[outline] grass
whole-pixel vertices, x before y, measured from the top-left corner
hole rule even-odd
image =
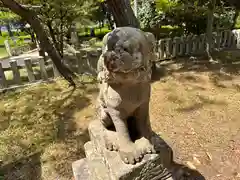
[[[8,56],[7,51],[6,51],[4,42],[7,38],[9,41],[9,45],[12,47],[16,46],[15,45],[12,39],[8,36],[0,36],[0,58],[4,58]],[[17,43],[16,41],[17,46],[20,46],[26,44],[24,41],[24,39],[28,39],[31,38],[30,35],[23,35],[19,36],[14,36],[18,38]]]
[[[81,149],[88,137],[85,132],[87,122],[92,115],[92,107],[91,102],[93,97],[88,94],[95,92],[96,87],[93,83],[95,80],[83,77],[81,81],[90,84],[86,87],[82,86],[78,87],[76,91],[72,92],[68,87],[65,81],[60,80],[55,84],[42,84],[38,86],[29,88],[16,92],[11,92],[1,95],[0,110],[0,162],[2,162],[4,166],[9,163],[25,156],[41,151],[41,157],[40,161],[46,166],[42,166],[43,176],[48,176],[44,179],[56,179],[55,175],[60,173],[63,177],[65,176],[69,177],[71,169],[70,163],[77,157],[85,155]],[[22,171],[21,174],[27,174],[27,172]],[[49,178],[53,176],[55,178]],[[25,179],[29,179],[27,176]]]
[[[220,63],[216,65],[209,65],[195,62],[181,59],[161,63],[162,71],[167,73],[159,79],[158,75],[152,85],[150,108],[151,123],[155,132],[164,135],[164,138],[173,148],[176,161],[187,165],[191,163],[192,168],[196,168],[209,180],[217,180],[236,179],[240,169],[240,133],[239,129],[240,125],[239,119],[240,113],[239,109],[240,105],[240,70],[237,66],[240,59],[240,52],[220,53],[217,58]],[[94,80],[84,75],[81,80],[85,85],[78,84],[77,89],[72,93],[65,81],[59,80],[55,83],[38,85],[15,92],[8,92],[0,96],[0,159],[4,168],[12,161],[16,162],[20,158],[31,155],[30,160],[26,161],[19,166],[21,175],[26,179],[30,179],[32,174],[37,180],[36,172],[29,175],[26,174],[33,171],[26,165],[34,160],[39,162],[40,166],[34,166],[43,180],[61,179],[66,180],[72,178],[71,163],[84,156],[83,145],[89,138],[86,129],[94,114],[94,105],[97,94],[97,86]],[[9,167],[6,176],[12,175]],[[32,153],[36,155],[32,159]]]
[[[22,36],[15,36],[17,39],[17,43],[16,41],[17,45],[21,45],[25,44],[24,39],[28,39],[31,38],[30,35],[26,35]],[[4,42],[6,40],[10,41],[9,42],[9,45],[12,46],[14,46],[15,45],[12,39],[8,36],[5,37],[1,36],[0,37],[0,45],[5,45]]]
[[[105,27],[101,28],[94,28],[95,36],[99,36],[101,34],[105,34],[111,31],[111,30],[108,29],[108,27]],[[90,33],[90,29],[88,29],[88,32],[81,32],[80,31],[79,36],[84,36],[88,35],[89,37]]]
[[[6,47],[2,47],[1,49],[0,47],[0,58],[3,58],[8,56],[8,54],[5,48]]]

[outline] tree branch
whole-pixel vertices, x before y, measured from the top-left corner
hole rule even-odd
[[[56,49],[51,43],[50,39],[47,37],[46,32],[43,27],[39,19],[35,13],[36,12],[34,12],[23,7],[15,1],[13,0],[1,0],[1,1],[4,5],[6,7],[13,11],[13,12],[17,14],[27,21],[31,26],[32,27],[39,38],[40,42],[44,45],[44,48],[49,55],[59,72],[70,84],[70,85],[75,86],[75,84],[72,78],[77,76],[67,68],[62,62],[61,57],[57,50]]]

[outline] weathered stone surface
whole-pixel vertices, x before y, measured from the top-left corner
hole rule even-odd
[[[85,151],[86,156],[88,164],[90,177],[89,180],[110,180],[109,173],[109,171],[106,165],[104,157],[100,154],[94,146],[92,142],[88,142],[84,145]]]
[[[145,155],[141,162],[134,165],[125,164],[121,159],[117,152],[111,151],[106,150],[104,143],[103,137],[103,127],[99,121],[92,121],[89,126],[89,133],[92,141],[97,150],[104,158],[105,163],[109,170],[110,174],[110,179],[113,180],[159,180],[157,179],[164,180],[172,180],[171,175],[168,170],[171,164],[172,160],[172,153],[171,151],[160,138],[154,137],[154,140],[156,145],[156,149],[160,154],[149,154]]]
[[[85,159],[78,160],[72,163],[73,174],[74,176],[74,180],[90,180],[89,177],[89,170],[87,162],[88,161],[84,158]]]

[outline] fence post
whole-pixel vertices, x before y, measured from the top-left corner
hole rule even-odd
[[[46,70],[44,57],[40,57],[39,59],[39,63],[41,75],[42,79],[47,80],[48,79],[48,75]]]
[[[32,63],[30,58],[28,58],[24,59],[25,66],[28,74],[29,83],[30,82],[31,82],[35,81],[35,77],[33,72]]]
[[[54,63],[52,61],[53,68],[52,66],[53,69],[54,77],[59,77],[60,75],[60,74],[56,67]]]
[[[190,55],[192,52],[192,37],[190,34],[188,37],[187,35],[186,42],[186,55]]]
[[[196,35],[195,34],[192,38],[192,53],[195,54],[197,53],[197,50],[199,41],[198,40],[198,36]]]
[[[166,41],[166,57],[167,59],[171,58],[172,54],[172,39],[171,38],[167,38]]]
[[[228,36],[227,40],[228,38],[227,43],[227,47],[230,48],[232,47],[232,42],[233,38],[232,34],[233,35],[232,31],[228,30],[228,32],[227,30],[228,34],[227,38]]]
[[[172,54],[173,58],[177,57],[179,52],[180,41],[180,37],[175,37],[173,40],[173,47]]]
[[[17,65],[17,61],[16,60],[12,60],[9,62],[13,73],[13,78],[15,83],[17,84],[21,84],[22,82],[21,83],[21,78],[19,70]]]
[[[0,82],[0,88],[4,88],[7,87],[7,83],[4,71],[2,67],[2,63],[0,61],[0,80],[1,84]]]
[[[185,49],[185,40],[184,42],[185,38],[183,37],[184,36],[180,37],[180,42],[179,51],[179,55],[182,56],[184,55]]]
[[[216,34],[216,49],[219,50],[221,45],[221,35],[218,31]]]
[[[204,53],[205,49],[205,46],[206,38],[205,34],[201,34],[200,37],[199,50],[200,53]]]
[[[229,32],[225,30],[224,32],[223,30],[223,45],[222,43],[223,48],[227,47],[228,33]]]
[[[164,52],[165,48],[164,50],[164,44],[165,44],[164,40],[159,40],[158,47],[159,60],[163,60],[164,58]]]
[[[86,58],[87,68],[89,72],[93,75],[96,75],[97,74],[95,68],[93,67],[94,59],[93,60],[92,56],[90,52],[86,52]]]
[[[77,70],[78,74],[81,74],[82,72],[82,63],[83,65],[82,59],[82,55],[81,51],[77,51],[76,53],[77,61]]]
[[[5,40],[4,43],[6,50],[9,56],[12,56],[12,53],[11,48],[9,44],[8,40]]]

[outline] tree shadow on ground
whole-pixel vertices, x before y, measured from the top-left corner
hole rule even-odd
[[[25,157],[24,157],[16,161],[0,167],[0,179],[9,180],[27,180],[25,179],[32,180],[41,180],[42,173],[41,170],[41,152],[37,152]]]
[[[0,167],[0,174],[7,180],[23,180],[27,179],[32,180],[58,178],[57,176],[63,178],[70,179],[72,175],[71,163],[76,160],[85,157],[83,146],[89,139],[87,127],[84,123],[81,127],[77,126],[77,121],[74,114],[89,106],[91,103],[91,99],[89,99],[89,95],[98,91],[96,86],[87,86],[91,84],[90,82],[85,85],[80,84],[81,91],[75,91],[72,89],[62,92],[62,90],[55,87],[55,91],[61,92],[61,97],[57,98],[50,97],[49,105],[43,102],[47,99],[40,99],[40,101],[33,102],[38,99],[32,99],[32,102],[29,102],[29,105],[38,104],[44,104],[38,109],[45,108],[46,112],[40,117],[47,120],[43,122],[34,122],[37,123],[44,123],[37,129],[36,135],[42,138],[38,140],[37,145],[33,144],[27,145],[22,144],[20,139],[16,139],[17,143],[16,144],[21,150],[21,152],[29,153],[34,149],[38,149],[40,152],[30,157],[30,160],[24,160],[28,158],[24,158],[17,158],[12,162],[4,164]],[[30,91],[28,94],[32,93],[35,95],[41,95],[45,89],[40,89],[35,92]],[[32,121],[27,122],[21,122],[28,125],[32,127]],[[31,165],[32,161],[38,163],[36,167]],[[30,112],[24,112],[21,114],[26,114]],[[47,109],[51,109],[49,113]]]
[[[204,96],[200,95],[196,95],[196,98],[200,99],[199,100],[199,102],[195,102],[189,106],[185,107],[177,108],[177,111],[182,112],[189,112],[201,109],[202,107],[210,105],[215,105],[224,106],[228,104],[225,101],[217,100],[210,99]]]
[[[167,169],[171,174],[173,178],[173,180],[205,180],[205,178],[201,173],[196,170],[191,169],[186,166],[175,162],[173,158],[173,154],[174,154],[172,149],[167,143],[167,142],[162,139],[158,134],[155,133],[153,134],[154,138],[154,146],[157,153],[159,153],[160,156],[162,160],[163,167],[167,168]]]
[[[206,56],[192,57],[185,58],[183,57],[175,58],[171,60],[162,61],[157,63],[157,71],[155,72],[155,76],[154,81],[158,80],[162,77],[166,76],[171,75],[174,73],[192,72],[210,72],[216,77],[220,80],[227,80],[231,79],[231,75],[239,75],[240,73],[240,50],[227,50],[219,52],[215,52],[212,54],[214,61],[215,62],[210,62]],[[222,74],[225,73],[227,74]]]

